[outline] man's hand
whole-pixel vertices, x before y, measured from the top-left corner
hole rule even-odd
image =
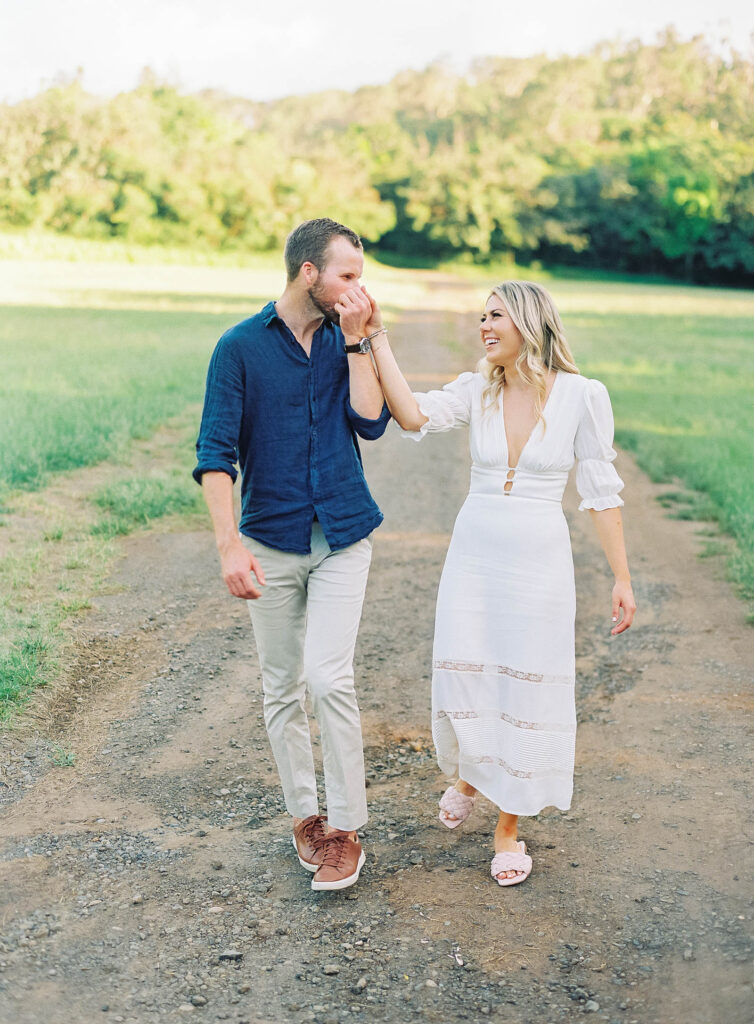
[[[346,337],[357,340],[370,334],[368,328],[372,315],[372,303],[361,287],[354,287],[341,294],[334,310],[339,314],[341,330]]]
[[[221,568],[223,577],[231,595],[244,600],[253,600],[261,597],[261,591],[253,584],[252,573],[256,580],[258,585],[265,586],[264,572],[258,562],[245,547],[239,539],[220,550]]]

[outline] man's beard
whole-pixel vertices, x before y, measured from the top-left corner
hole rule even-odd
[[[316,309],[320,311],[326,320],[334,324],[339,325],[340,321],[340,317],[334,306],[324,302],[321,296],[322,290],[319,288],[317,282],[308,289],[308,293],[310,300]]]

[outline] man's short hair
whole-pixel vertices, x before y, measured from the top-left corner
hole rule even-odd
[[[323,270],[326,263],[325,254],[328,246],[333,237],[342,236],[346,238],[353,244],[354,248],[361,249],[362,245],[360,238],[353,230],[329,218],[318,218],[303,222],[295,228],[287,238],[284,254],[287,275],[289,283],[296,278],[304,262],[311,262],[319,271]]]

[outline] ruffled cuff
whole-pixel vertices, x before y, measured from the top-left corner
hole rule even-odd
[[[601,497],[583,499],[579,506],[579,511],[590,510],[602,511],[611,508],[616,508],[624,506],[624,501],[618,494]]]
[[[420,410],[423,415],[427,417],[427,421],[416,431],[405,430],[399,427],[400,432],[403,436],[411,439],[417,442],[421,441],[424,437],[432,428],[432,421],[433,403],[429,394],[415,393],[412,395],[417,401]]]
[[[610,459],[582,459],[577,466],[577,490],[582,500],[578,510],[595,510],[600,511],[610,508],[621,507],[624,503],[619,494],[624,485],[613,464]]]
[[[420,440],[429,432],[442,432],[449,431],[457,427],[469,425],[470,419],[470,392],[474,374],[466,372],[439,390],[435,390],[425,393],[414,393],[413,395],[422,413],[427,419],[420,429],[415,431],[402,430],[404,435],[416,441]]]

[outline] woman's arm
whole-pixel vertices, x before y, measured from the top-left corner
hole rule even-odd
[[[383,333],[373,340],[372,351],[380,383],[389,409],[394,419],[403,430],[418,431],[428,421],[428,417],[422,413],[420,407],[399,367],[390,347],[387,334]]]
[[[391,414],[402,429],[416,432],[429,420],[421,411],[391,351],[386,332],[382,332],[373,339],[371,347],[380,387]],[[383,328],[381,313],[377,304],[364,287],[360,286],[343,293],[335,307],[340,316],[340,325],[348,343],[352,343]],[[369,387],[368,373],[362,378]],[[351,357],[357,362],[364,356]],[[351,404],[356,409],[352,393]],[[365,371],[365,365],[358,368]]]
[[[631,627],[636,609],[636,604],[632,590],[624,539],[622,519],[620,508],[611,508],[600,511],[589,510],[600,542],[615,577],[615,582],[612,593],[612,620],[615,624],[611,631],[612,635],[617,635]]]

